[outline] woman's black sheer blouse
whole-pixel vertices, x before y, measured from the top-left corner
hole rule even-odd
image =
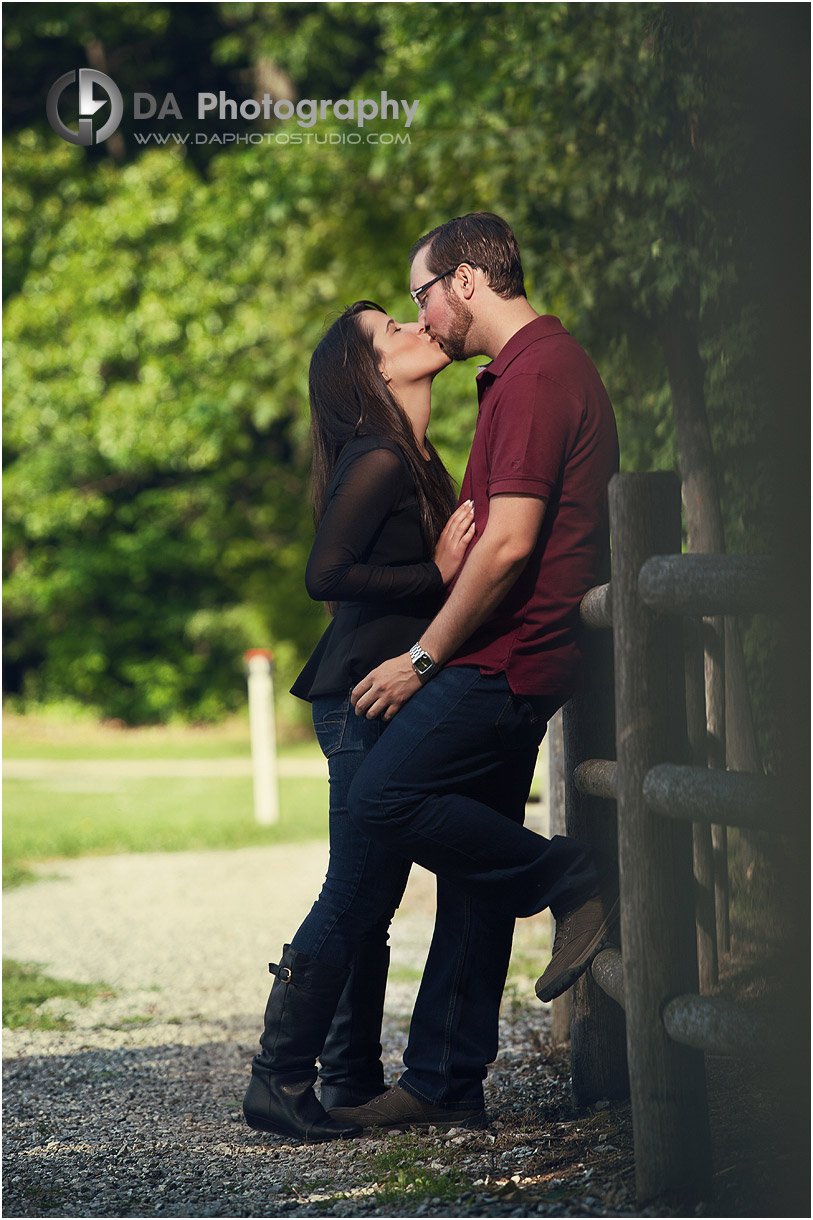
[[[328,503],[306,567],[305,584],[311,599],[340,603],[337,611],[291,691],[305,701],[327,694],[345,693],[379,663],[410,649],[441,605],[443,586],[439,569],[432,561],[423,535],[413,479],[397,443],[382,437],[365,436],[352,439],[342,451],[328,490]]]

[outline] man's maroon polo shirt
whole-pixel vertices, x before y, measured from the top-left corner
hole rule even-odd
[[[618,468],[618,439],[611,402],[593,363],[555,316],[539,316],[522,328],[478,375],[479,414],[470,457],[461,490],[461,498],[475,501],[475,546],[487,523],[490,497],[502,494],[528,494],[548,500],[541,532],[529,562],[503,602],[448,663],[476,665],[485,673],[505,672],[514,694],[569,695],[578,681],[580,662],[578,606],[583,594],[600,579],[606,579],[609,556],[607,483]]]

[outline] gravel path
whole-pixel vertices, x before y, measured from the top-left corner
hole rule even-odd
[[[547,955],[548,919],[519,920],[512,969],[501,1018],[501,1050],[486,1083],[489,1130],[390,1134],[386,1137],[310,1147],[247,1129],[240,1107],[270,982],[266,967],[308,909],[322,879],[328,847],[321,842],[233,851],[121,856],[58,862],[39,868],[42,880],[4,895],[4,956],[39,965],[54,977],[109,985],[87,1008],[54,999],[44,1007],[73,1023],[67,1032],[4,1031],[4,1215],[66,1217],[501,1216],[739,1216],[808,1214],[789,1205],[770,1210],[797,1156],[784,1137],[781,1082],[755,1083],[753,1064],[733,1070],[709,1061],[718,1202],[691,1211],[666,1201],[644,1209],[635,1208],[630,1104],[601,1102],[576,1112],[569,1093],[569,1051],[550,1045],[548,1011],[533,996],[533,981]],[[392,967],[383,1035],[387,1073],[395,1081],[434,916],[434,880],[416,868],[392,930]]]
[[[72,1053],[78,1046],[95,1048],[208,1042],[227,1025],[232,1029],[244,1024],[253,1038],[265,1005],[270,980],[267,968],[308,910],[323,878],[327,852],[324,842],[225,851],[127,855],[56,862],[57,877],[7,893],[4,900],[4,956],[39,965],[57,977],[108,984],[116,996],[97,1000],[86,1009],[60,1000],[47,1002],[55,1015],[67,1007],[75,1031],[45,1035],[23,1031],[5,1031],[5,1056]],[[406,901],[393,926],[395,965],[419,967],[431,932],[433,879],[416,869]],[[412,1004],[414,986],[393,983],[387,1003],[391,1011],[406,1017]]]
[[[529,978],[505,1002],[501,1049],[488,1081],[489,1131],[411,1134],[309,1147],[249,1131],[242,1120],[240,1105],[269,985],[267,964],[307,910],[321,882],[327,853],[324,842],[233,851],[121,856],[58,862],[38,883],[7,893],[4,900],[4,956],[38,964],[55,977],[108,984],[111,992],[83,1008],[62,1000],[47,1001],[49,1010],[74,1022],[68,1032],[4,1031],[4,1216],[37,1216],[574,1215],[637,1214],[631,1204],[628,1135],[607,1106],[577,1117],[569,1101],[566,1061],[546,1045],[547,1011],[534,998]],[[417,868],[392,928],[393,965],[384,1030],[387,1071],[396,1079],[417,981],[432,931],[434,879]],[[516,951],[544,961],[547,920],[520,921]],[[595,1163],[584,1161],[584,1147],[593,1146]]]

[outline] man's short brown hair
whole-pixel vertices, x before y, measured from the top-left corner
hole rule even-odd
[[[498,295],[505,299],[525,297],[524,277],[518,245],[511,229],[503,219],[493,213],[477,212],[453,219],[427,233],[416,242],[409,253],[410,265],[420,250],[426,249],[427,270],[439,275],[464,263],[481,268],[486,274],[489,286]]]

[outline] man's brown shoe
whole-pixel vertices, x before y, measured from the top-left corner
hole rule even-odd
[[[617,885],[613,884],[574,910],[557,919],[551,962],[536,984],[536,994],[541,1001],[550,1001],[571,987],[585,971],[603,946],[619,912],[619,898]]]
[[[364,1106],[330,1109],[330,1117],[339,1122],[356,1123],[365,1129],[376,1128],[396,1128],[400,1129],[438,1127],[444,1129],[459,1127],[483,1129],[488,1125],[484,1109],[453,1110],[440,1108],[416,1098],[406,1090],[396,1085],[373,1099]]]

